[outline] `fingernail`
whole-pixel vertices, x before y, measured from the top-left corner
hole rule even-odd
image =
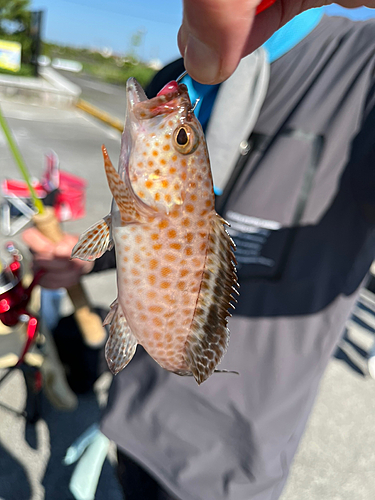
[[[215,50],[208,46],[192,35],[189,34],[184,56],[184,61],[185,67],[190,76],[201,83],[208,84],[214,83],[219,78],[220,64],[220,59],[218,54]]]

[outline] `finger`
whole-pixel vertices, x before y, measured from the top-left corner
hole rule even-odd
[[[184,0],[183,20],[178,37],[179,48],[184,58],[185,66],[190,76],[199,82],[208,84],[217,83],[229,77],[237,67],[245,48],[254,18],[256,8],[261,0]]]
[[[70,258],[71,256],[72,250],[78,241],[78,236],[68,235],[69,234],[65,235],[63,240],[56,245],[55,249],[55,253],[56,257],[63,257]]]
[[[39,253],[44,252],[49,253],[53,252],[54,244],[39,231],[35,228],[29,228],[22,233],[22,237],[24,242],[28,245],[33,252]]]

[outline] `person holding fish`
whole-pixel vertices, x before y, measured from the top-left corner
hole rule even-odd
[[[106,173],[114,200],[110,213],[75,241],[73,256],[89,261],[68,261],[73,244],[66,245],[66,265],[75,266],[76,277],[92,268],[98,270],[115,265],[114,245],[117,259],[118,299],[113,305],[106,321],[111,324],[105,357],[115,375],[101,429],[118,446],[118,474],[127,499],[232,500],[277,500],[281,493],[323,375],[373,258],[375,246],[375,180],[374,176],[375,82],[374,19],[361,23],[338,17],[327,18],[317,2],[268,1],[268,8],[255,15],[259,1],[186,1],[178,45],[185,59],[173,62],[156,75],[147,90],[148,99],[134,79],[127,83],[128,109],[117,173],[103,148]],[[228,231],[235,244],[240,294],[232,317],[227,321],[236,286],[232,241],[224,228],[228,220]],[[49,243],[44,285],[54,287],[54,247]],[[38,248],[35,228],[25,235],[40,265],[44,242]],[[213,175],[213,184],[208,166],[207,143]],[[348,1],[345,6],[360,6]]]

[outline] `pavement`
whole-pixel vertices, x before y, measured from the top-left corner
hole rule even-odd
[[[374,500],[375,492],[375,381],[368,376],[366,362],[367,353],[374,340],[375,314],[375,297],[369,292],[364,291],[347,326],[347,331],[335,358],[330,363],[322,382],[317,400],[292,468],[289,480],[281,500]],[[98,382],[94,392],[79,397],[79,406],[74,412],[58,412],[44,398],[41,418],[35,426],[26,425],[24,420],[0,408],[0,500],[68,500],[72,498],[68,486],[74,466],[62,466],[62,460],[69,445],[92,423],[99,420],[101,408],[104,403],[111,377],[105,373]],[[36,176],[43,170],[43,155],[50,147],[58,154],[62,169],[88,179],[87,202],[87,214],[84,219],[63,224],[67,231],[80,233],[108,212],[110,204],[110,196],[103,169],[100,146],[105,143],[115,164],[120,150],[120,133],[76,108],[63,109],[44,107],[1,100],[0,104],[30,170]],[[116,296],[115,276],[112,271],[96,276],[87,276],[84,282],[93,303],[107,308]],[[21,372],[15,372],[0,388],[0,402],[22,409],[26,398],[25,384]],[[96,499],[120,500],[121,496],[113,470],[114,459],[113,447],[99,481]],[[0,133],[0,172],[15,179],[19,176],[4,139]]]

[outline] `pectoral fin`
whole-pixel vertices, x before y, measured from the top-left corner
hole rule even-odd
[[[116,301],[105,321],[111,320],[110,333],[105,349],[105,355],[109,369],[115,375],[123,369],[130,361],[133,357],[135,353],[137,345],[137,341],[128,324],[123,313],[120,305]],[[114,308],[115,310],[113,316],[111,313]]]
[[[110,237],[111,219],[111,215],[108,215],[92,226],[81,235],[78,242],[72,250],[71,258],[78,258],[82,260],[92,261],[102,256],[107,250],[111,250],[113,247],[113,242]]]

